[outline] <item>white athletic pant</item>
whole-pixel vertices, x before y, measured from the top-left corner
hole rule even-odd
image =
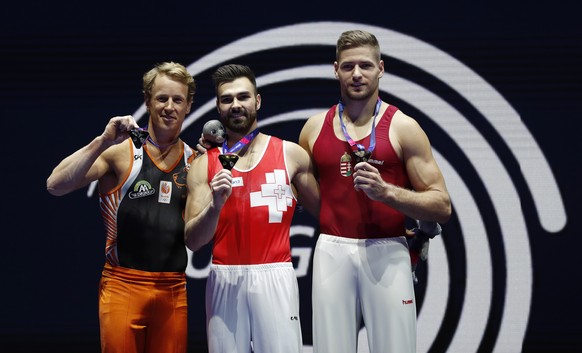
[[[254,353],[300,353],[303,345],[299,315],[299,295],[297,278],[291,262],[256,265],[211,265],[206,288],[206,306],[208,343],[209,353],[251,353],[251,343]]]
[[[313,353],[356,353],[358,332],[363,318],[367,333],[370,353],[416,353],[416,309],[415,296],[411,273],[411,262],[407,243],[404,237],[373,239],[354,239],[321,234],[317,242],[314,252],[312,294],[313,320]]]

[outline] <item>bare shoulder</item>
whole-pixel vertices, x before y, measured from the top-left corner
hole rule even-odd
[[[308,118],[301,131],[299,139],[299,144],[304,148],[311,150],[315,141],[321,130],[327,114],[327,111],[323,111]]]
[[[188,181],[193,181],[199,182],[201,178],[205,175],[208,168],[208,154],[204,153],[195,158],[190,164],[190,168],[188,172]]]
[[[309,157],[306,150],[298,144],[294,142],[286,140],[283,140],[285,154],[287,159],[291,158],[291,160],[295,160],[299,158],[307,157],[308,158]]]
[[[392,122],[393,126],[399,129],[416,129],[416,128],[420,129],[420,126],[416,120],[410,116],[406,114],[400,110],[397,110],[392,118]]]
[[[394,116],[392,124],[389,134],[395,148],[402,157],[406,160],[413,156],[424,156],[425,158],[429,158],[431,154],[431,146],[427,135],[420,125],[417,120],[399,111]]]
[[[108,148],[102,153],[98,159],[102,164],[106,164],[109,171],[113,170],[117,173],[128,168],[130,163],[132,159],[132,151],[131,140],[128,140],[120,144],[114,145]]]
[[[418,139],[425,139],[426,135],[424,131],[420,125],[415,119],[399,110],[394,114],[391,126],[390,133],[391,137],[395,138],[401,143],[418,141]]]
[[[105,192],[114,188],[119,185],[128,174],[133,160],[132,151],[131,140],[128,139],[127,141],[107,148],[94,163],[94,167],[97,168],[97,174],[101,176],[99,182],[101,190]]]
[[[294,175],[296,173],[300,171],[304,171],[310,169],[310,157],[307,151],[303,147],[296,143],[290,141],[284,140],[284,149],[285,157],[290,174]]]
[[[306,122],[302,130],[302,134],[305,130],[312,131],[316,130],[317,131],[321,130],[321,126],[322,126],[324,121],[327,114],[327,111],[323,111],[321,112],[316,114],[309,117]]]

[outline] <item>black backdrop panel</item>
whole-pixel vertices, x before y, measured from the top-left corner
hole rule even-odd
[[[212,69],[227,62],[247,63],[255,70],[264,104],[259,113],[262,131],[295,141],[307,115],[337,103],[338,86],[333,77],[334,44],[341,31],[354,28],[369,29],[379,37],[387,72],[381,81],[381,97],[417,119],[428,134],[453,198],[454,212],[441,237],[432,241],[429,261],[420,266],[417,289],[419,352],[573,352],[582,350],[581,289],[577,252],[582,246],[576,221],[580,214],[580,124],[582,32],[573,8],[556,7],[548,2],[539,6],[484,2],[450,2],[446,4],[358,3],[344,5],[334,2],[277,4],[260,0],[252,3],[192,2],[186,4],[150,2],[102,2],[70,4],[5,4],[0,36],[3,165],[4,205],[2,215],[4,229],[1,267],[0,349],[4,352],[99,352],[97,288],[104,257],[104,232],[94,191],[89,187],[64,197],[51,197],[45,190],[46,179],[57,162],[101,133],[110,117],[134,113],[141,123],[141,75],[157,62],[172,60],[187,65],[198,81],[198,92],[182,138],[194,146],[205,121],[214,117]],[[293,223],[291,243],[301,294],[301,318],[306,353],[311,350],[311,253],[318,234],[317,222],[300,209]],[[188,272],[190,352],[205,352],[203,293],[211,250],[207,247],[192,255]],[[360,351],[367,351],[363,329]]]

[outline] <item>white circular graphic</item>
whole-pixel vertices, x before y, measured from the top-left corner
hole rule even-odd
[[[495,342],[490,343],[491,352],[520,352],[527,326],[532,294],[532,262],[526,223],[521,207],[521,200],[513,180],[493,147],[474,125],[453,106],[430,90],[402,77],[391,75],[389,66],[380,83],[380,90],[406,102],[428,117],[454,141],[467,157],[487,192],[497,219],[488,220],[480,213],[479,204],[459,172],[443,155],[435,151],[435,157],[445,177],[462,232],[465,251],[466,275],[462,307],[453,333],[448,339],[447,352],[475,352],[479,349],[490,318],[493,287],[496,279],[492,270],[492,257],[501,256],[505,259],[504,293],[499,324],[495,329]],[[382,54],[413,66],[441,81],[472,105],[501,137],[521,167],[521,172],[533,199],[542,227],[549,232],[557,232],[565,226],[566,216],[563,203],[553,175],[542,152],[517,113],[499,93],[478,75],[453,57],[430,45],[412,37],[384,28],[357,23],[335,22],[310,22],[271,29],[237,40],[206,55],[188,66],[188,70],[195,76],[216,66],[234,61],[241,56],[284,47],[290,48],[314,45],[335,47],[337,39],[343,31],[357,28],[373,32],[379,40]],[[450,265],[442,238],[437,237],[431,243],[428,264],[431,272],[426,280],[425,299],[418,318],[418,352],[427,352],[438,335],[444,320],[451,287]],[[330,58],[330,65],[306,65],[273,72],[257,77],[258,88],[308,78],[335,80],[332,64],[334,58]],[[260,126],[303,120],[317,112],[327,109],[336,102],[320,102],[324,106],[310,107],[259,118]],[[504,254],[492,253],[486,227],[487,222],[497,222]],[[215,110],[215,101],[210,99],[189,115],[184,124],[185,129],[206,114]],[[206,276],[208,269],[195,269],[190,265],[187,271],[188,276],[198,278]],[[300,273],[305,274],[309,249],[293,250],[304,255]],[[134,114],[137,120],[146,113],[143,105]],[[361,335],[361,351],[367,352],[365,335]]]

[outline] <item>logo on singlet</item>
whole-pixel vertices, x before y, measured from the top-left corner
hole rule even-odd
[[[154,194],[156,190],[152,187],[150,183],[144,180],[139,180],[134,186],[133,191],[130,191],[128,195],[130,199],[135,199],[149,196]]]
[[[284,170],[275,169],[272,173],[265,173],[266,183],[262,184],[260,191],[250,193],[250,197],[251,207],[268,206],[269,216],[269,223],[281,223],[283,214],[287,209],[293,205],[293,196],[291,188],[286,181],[286,175]]]
[[[352,159],[350,155],[346,152],[344,152],[340,159],[340,174],[345,177],[352,175],[352,168],[351,161]]]
[[[158,198],[158,202],[161,203],[169,204],[171,200],[172,188],[172,184],[171,182],[162,180],[161,182],[160,180],[160,189],[159,187],[160,192]]]

